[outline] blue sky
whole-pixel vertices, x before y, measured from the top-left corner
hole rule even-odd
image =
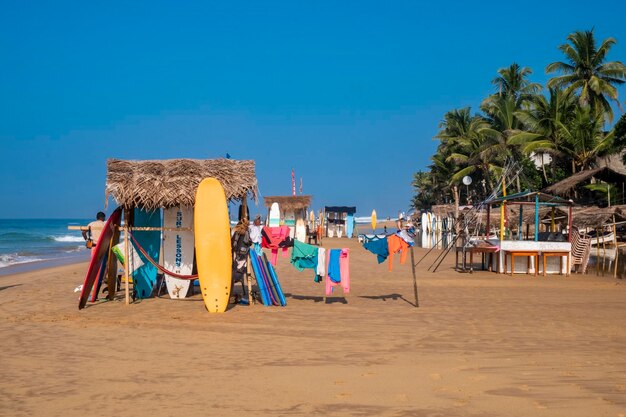
[[[383,217],[407,209],[412,195],[410,184],[413,173],[426,167],[438,144],[432,138],[445,111],[466,106],[476,107],[492,89],[490,82],[498,69],[514,62],[533,68],[533,81],[545,83],[545,65],[563,58],[557,48],[571,31],[595,28],[597,39],[613,36],[618,40],[608,59],[626,61],[626,2],[607,1],[590,8],[588,1],[466,2],[269,1],[257,2],[7,2],[0,7],[0,179],[3,191],[0,218],[31,217],[89,217],[103,208],[106,158],[138,159],[217,158],[229,153],[235,159],[255,159],[261,195],[290,195],[292,166],[303,180],[304,193],[314,195],[314,209],[326,205],[356,205],[361,216],[375,208]],[[620,88],[620,102],[626,101],[626,89]]]

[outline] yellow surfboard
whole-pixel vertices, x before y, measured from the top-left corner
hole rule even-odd
[[[374,231],[376,228],[377,221],[377,217],[376,210],[373,210],[371,216],[371,220],[372,230]]]
[[[207,309],[211,313],[220,313],[226,310],[231,290],[232,256],[230,238],[230,224],[226,197],[223,187],[216,178],[205,178],[198,187],[196,194],[194,217],[194,231],[197,267],[201,292]]]

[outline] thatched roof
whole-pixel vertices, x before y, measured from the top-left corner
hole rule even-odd
[[[623,182],[626,178],[626,174],[615,170],[608,166],[604,166],[587,170],[576,173],[571,176],[544,189],[545,192],[564,196],[568,196],[573,189],[580,184],[586,182],[592,178],[592,177],[609,183],[614,183]]]
[[[304,209],[310,206],[312,198],[312,195],[302,195],[300,196],[268,196],[264,197],[264,203],[268,208],[275,202],[279,204],[281,211],[290,210]]]
[[[615,217],[615,221],[622,221],[626,219],[626,206],[616,206],[601,208],[593,206],[595,207],[585,207],[574,211],[573,216],[573,225],[579,228],[597,228],[612,223]]]
[[[444,217],[450,216],[454,216],[455,210],[455,205],[453,204],[443,204],[439,205],[433,205],[431,208],[431,212],[436,215],[438,215]]]
[[[228,200],[240,200],[249,194],[256,202],[258,193],[258,188],[254,161],[248,160],[215,159],[210,160],[179,159],[134,161],[114,159],[108,159],[107,164],[107,176],[105,190],[105,200],[111,195],[120,206],[127,208],[141,207],[149,210],[184,205],[192,206],[195,202],[195,196],[198,185],[204,178],[211,177],[218,179],[224,188]]]

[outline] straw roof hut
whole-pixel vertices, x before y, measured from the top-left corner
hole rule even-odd
[[[583,207],[573,211],[573,225],[578,228],[599,228],[604,226],[604,225],[613,223],[614,219],[619,222],[626,220],[626,206],[622,205],[620,206],[616,206],[600,208],[595,206],[593,207]]]
[[[125,208],[141,207],[147,210],[153,210],[181,205],[194,206],[197,187],[204,178],[211,177],[218,179],[224,188],[227,200],[242,200],[249,195],[257,202],[258,186],[255,170],[255,163],[251,160],[216,159],[210,160],[181,159],[136,161],[113,159],[108,159],[107,164],[107,173],[105,191],[105,202],[111,195],[119,205]]]
[[[281,210],[284,211],[290,211],[301,210],[306,208],[310,206],[312,199],[312,195],[303,195],[299,196],[268,196],[264,197],[264,203],[269,209],[274,202],[278,203]]]
[[[606,165],[600,167],[579,172],[544,189],[544,192],[567,197],[573,197],[573,192],[576,187],[593,179],[602,181],[613,184],[622,183],[626,182],[626,172],[622,172]]]

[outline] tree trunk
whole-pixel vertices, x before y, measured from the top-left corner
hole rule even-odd
[[[453,196],[455,207],[455,212],[454,217],[455,215],[455,221],[458,220],[459,212],[459,193],[458,186],[453,184],[452,189]]]

